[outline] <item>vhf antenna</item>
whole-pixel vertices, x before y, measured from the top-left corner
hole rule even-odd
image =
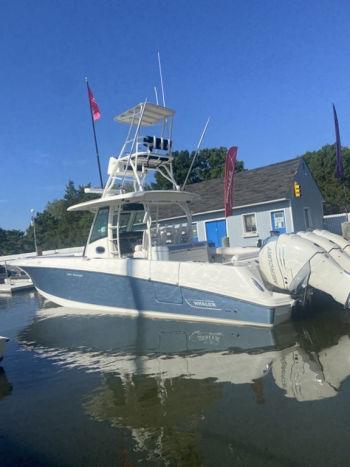
[[[161,63],[160,54],[158,50],[158,61],[159,67],[160,79],[162,95],[163,107],[165,107],[165,99],[164,90],[163,81],[162,72]]]
[[[188,171],[184,182],[181,188],[183,191],[188,180],[188,178],[192,170],[193,166],[198,154],[205,134],[210,120],[210,117],[208,117],[208,118],[205,125],[201,135],[197,146],[196,151],[193,157]]]
[[[156,100],[156,104],[159,105],[158,94],[157,88],[155,85],[154,87],[155,96]]]

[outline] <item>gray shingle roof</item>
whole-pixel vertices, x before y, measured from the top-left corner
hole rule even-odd
[[[290,197],[293,181],[299,165],[302,159],[301,157],[281,162],[258,168],[241,172],[235,174],[234,183],[233,203],[234,207],[263,203],[269,201]],[[199,213],[224,209],[224,178],[217,178],[186,186],[186,191],[198,193],[201,197],[200,201],[191,206],[193,213]],[[175,207],[170,207],[162,210],[160,218],[168,218],[175,217],[180,215],[179,209]]]

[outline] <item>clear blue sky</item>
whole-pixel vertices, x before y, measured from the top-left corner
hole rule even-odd
[[[65,184],[70,179],[79,184],[98,181],[84,77],[88,77],[102,114],[97,126],[104,175],[109,155],[118,153],[126,129],[112,121],[113,116],[147,97],[153,99],[153,86],[158,85],[157,50],[161,52],[167,105],[176,109],[174,139],[175,149],[194,149],[207,116],[212,116],[204,147],[238,145],[240,158],[250,168],[290,158],[334,141],[331,103],[336,102],[343,144],[349,144],[350,112],[350,3],[346,1],[314,1],[178,0],[174,1],[138,0],[89,1],[49,0],[2,0],[1,6],[0,51],[1,60],[0,73],[1,102],[0,123],[0,228],[24,228],[28,225],[31,207],[41,211],[47,202],[63,195]]]

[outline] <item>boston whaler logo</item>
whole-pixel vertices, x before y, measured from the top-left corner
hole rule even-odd
[[[220,310],[220,309],[213,300],[197,299],[185,299],[185,300],[188,304],[189,305],[194,308],[199,308],[203,309],[203,308],[215,310]]]

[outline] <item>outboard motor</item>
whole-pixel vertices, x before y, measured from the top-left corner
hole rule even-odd
[[[325,238],[332,241],[338,245],[344,251],[349,255],[350,255],[350,242],[346,240],[341,236],[330,232],[326,230],[318,229],[316,229],[312,232],[317,235]]]
[[[297,235],[311,242],[324,249],[347,273],[350,273],[350,256],[344,252],[338,244],[334,243],[334,241],[330,240],[325,237],[320,236],[313,232],[306,232],[302,231],[297,233]]]
[[[283,234],[278,237],[272,237],[261,250],[259,256],[259,265],[260,271],[265,282],[277,290],[283,290],[295,295],[300,294],[309,286],[333,296],[334,300],[347,307],[349,306],[350,282],[350,274],[346,273],[327,253],[325,250],[295,234]]]

